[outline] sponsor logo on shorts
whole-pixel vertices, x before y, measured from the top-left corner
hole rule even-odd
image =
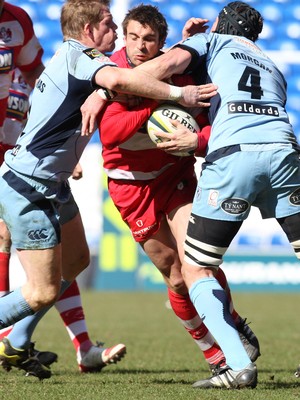
[[[141,237],[142,237],[149,231],[158,224],[155,223],[151,225],[139,230],[135,231],[132,232],[134,236]]]
[[[29,239],[33,241],[37,241],[46,240],[48,237],[48,232],[46,228],[41,228],[43,229],[30,230],[27,235]]]
[[[224,200],[221,204],[221,207],[226,213],[236,215],[243,214],[249,207],[249,203],[246,201],[242,199],[234,198],[230,198],[232,199],[228,199]]]
[[[296,206],[300,206],[300,188],[299,188],[296,190],[290,195],[289,200],[291,204]]]
[[[217,207],[218,199],[219,195],[219,191],[215,190],[210,190],[208,198],[208,205],[215,207]]]

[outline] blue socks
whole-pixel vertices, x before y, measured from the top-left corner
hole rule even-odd
[[[41,319],[48,311],[52,306],[48,306],[40,310],[34,314],[28,316],[20,321],[14,325],[13,329],[7,336],[11,344],[16,348],[28,348],[31,341],[32,335],[37,325]],[[61,286],[60,295],[69,287],[71,283],[62,279]]]
[[[3,328],[8,327],[14,324],[18,321],[27,316],[34,314],[34,312],[24,298],[21,292],[21,288],[19,288],[14,291],[0,298],[0,329]]]
[[[241,342],[233,320],[229,310],[228,300],[225,292],[218,282],[215,278],[204,278],[194,282],[189,291],[190,297],[199,315],[221,348],[225,355],[227,364],[234,370],[239,370],[243,369],[251,362]]]

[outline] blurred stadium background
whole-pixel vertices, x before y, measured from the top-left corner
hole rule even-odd
[[[81,159],[85,175],[81,181],[71,183],[74,194],[80,207],[92,255],[92,262],[87,272],[83,273],[79,280],[82,287],[103,290],[164,290],[164,284],[159,274],[140,249],[134,242],[126,226],[120,219],[107,193],[105,179],[101,167],[101,145],[97,132],[92,139]],[[286,239],[282,234],[275,221],[263,221],[255,209],[242,227],[225,259],[224,268],[233,290],[296,291],[300,290],[300,268]],[[300,140],[300,7],[299,0],[245,0],[259,10],[264,18],[264,28],[258,44],[279,66],[288,83],[288,98],[287,109],[298,140]],[[46,65],[61,43],[62,39],[59,21],[62,0],[10,0],[10,2],[24,8],[32,18],[36,34],[44,48],[44,62]],[[157,6],[167,19],[169,26],[169,33],[166,48],[181,39],[181,31],[186,20],[193,16],[207,18],[212,23],[222,7],[229,2],[219,0],[155,0],[142,2]],[[119,0],[112,0],[111,9],[116,23],[120,26],[127,10],[141,3],[141,1]],[[13,254],[11,272],[13,285],[18,285],[23,278],[16,256]],[[119,28],[116,49],[122,47],[122,32]],[[197,166],[201,167],[201,159]]]

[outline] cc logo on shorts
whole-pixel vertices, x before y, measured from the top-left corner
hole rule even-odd
[[[47,229],[43,228],[42,229],[32,230],[29,231],[27,235],[28,236],[30,240],[35,241],[47,239],[48,237]]]

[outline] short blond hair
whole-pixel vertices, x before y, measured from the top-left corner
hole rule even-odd
[[[67,0],[62,7],[60,20],[62,33],[63,33],[64,40],[71,38],[77,39],[81,38],[84,26],[88,23],[96,27],[103,18],[104,11],[108,10],[110,6],[110,0]]]

